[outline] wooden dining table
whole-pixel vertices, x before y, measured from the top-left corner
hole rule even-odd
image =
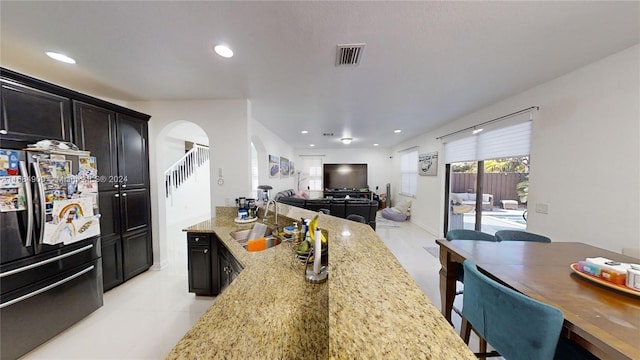
[[[439,257],[441,265],[440,276],[440,287],[443,315],[451,323],[451,313],[456,290],[457,269],[465,259],[472,259],[481,271],[491,278],[526,295],[556,307],[561,310],[564,315],[563,335],[602,359],[640,359],[640,293],[629,293],[611,288],[585,278],[573,272],[570,265],[588,257],[602,257],[625,263],[640,263],[639,259],[578,242],[556,242],[546,243],[519,241],[490,242],[482,241],[437,239],[436,242],[440,248]]]

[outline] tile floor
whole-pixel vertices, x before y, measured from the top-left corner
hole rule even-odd
[[[186,248],[183,253],[176,249],[184,246],[185,235],[180,232],[181,224],[169,228],[170,249],[176,247],[172,257],[172,264],[159,271],[148,271],[105,293],[104,306],[61,334],[24,356],[26,360],[41,359],[162,359],[206,310],[214,303],[215,299],[208,297],[198,297],[188,292],[186,272]],[[410,223],[399,223],[392,226],[380,224],[376,232],[425,293],[439,309],[439,260],[422,247],[436,247],[435,236]]]

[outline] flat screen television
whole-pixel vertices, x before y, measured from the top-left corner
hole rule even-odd
[[[323,183],[325,190],[358,190],[368,187],[368,171],[367,164],[323,164]]]

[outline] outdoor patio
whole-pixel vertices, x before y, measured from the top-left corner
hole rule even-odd
[[[526,208],[520,208],[516,210],[508,210],[494,207],[492,211],[482,211],[482,231],[486,233],[493,234],[497,231],[502,230],[526,230],[526,222],[522,215],[526,210]],[[475,225],[475,218],[476,214],[472,211],[459,215],[462,216],[463,227],[454,227],[473,230]]]

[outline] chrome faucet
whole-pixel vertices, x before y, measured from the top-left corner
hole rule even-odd
[[[275,199],[270,199],[266,204],[263,219],[263,223],[265,223],[269,212],[269,207],[272,203],[274,205],[275,221],[274,219],[276,228],[277,228],[278,224],[278,212],[277,203]]]

